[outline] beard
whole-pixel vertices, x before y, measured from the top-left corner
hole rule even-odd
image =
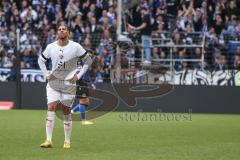
[[[68,36],[65,34],[59,34],[58,37],[58,39],[63,40],[67,39]]]
[[[66,36],[59,36],[60,41],[61,40],[65,40],[66,38]]]
[[[63,41],[67,39],[67,36],[58,36],[58,39]]]

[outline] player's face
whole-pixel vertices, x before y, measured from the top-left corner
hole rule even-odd
[[[58,33],[57,31],[58,34],[58,38],[61,39],[66,39],[67,38],[69,33],[68,32],[68,28],[67,30],[66,26],[60,26],[58,29]]]

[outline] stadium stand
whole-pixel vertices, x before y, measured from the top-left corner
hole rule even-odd
[[[151,55],[147,60],[157,64],[168,64],[167,59],[201,59],[202,54],[204,54],[203,63],[187,61],[176,61],[174,65],[174,70],[181,70],[185,68],[203,68],[213,70],[240,69],[240,27],[239,23],[240,13],[240,0],[142,0],[140,4],[137,4],[132,8],[124,10],[123,22],[124,20],[123,30],[128,32],[133,41],[137,44],[141,43],[140,37],[143,33],[131,29],[127,24],[137,27],[142,23],[142,16],[141,12],[144,8],[150,20],[149,29],[149,34],[152,44],[150,47]],[[96,82],[103,82],[110,77],[111,60],[115,53],[115,49],[110,49],[107,46],[116,40],[117,18],[116,10],[117,4],[117,0],[85,0],[81,1],[75,0],[25,0],[21,1],[13,0],[2,0],[0,7],[0,68],[13,68],[15,63],[16,43],[16,29],[20,28],[21,60],[21,69],[38,69],[37,60],[38,55],[43,51],[47,44],[53,42],[56,37],[56,26],[60,23],[65,22],[71,29],[70,34],[72,39],[84,45],[86,48],[94,50],[95,54],[95,64],[93,67],[93,73]],[[167,44],[168,42],[184,45],[194,45],[200,42],[204,44],[204,48],[197,47],[193,48],[182,47],[173,49],[172,57],[167,47],[159,47]],[[134,57],[144,60],[141,50],[142,45],[136,45]],[[127,4],[129,0],[123,0],[123,3]]]

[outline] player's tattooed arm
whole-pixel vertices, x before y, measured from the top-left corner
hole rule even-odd
[[[86,72],[91,65],[92,64],[92,60],[90,56],[87,54],[82,58],[83,66],[78,74],[75,74],[72,79],[71,78],[69,82],[72,83],[76,83],[77,80],[81,79],[81,78]]]
[[[82,59],[83,65],[82,69],[80,71],[77,75],[78,79],[80,79],[86,72],[91,65],[92,63],[92,58],[88,55],[90,54],[86,54]]]

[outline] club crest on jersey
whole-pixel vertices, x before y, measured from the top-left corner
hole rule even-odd
[[[61,54],[59,56],[60,59],[63,59],[64,56]]]

